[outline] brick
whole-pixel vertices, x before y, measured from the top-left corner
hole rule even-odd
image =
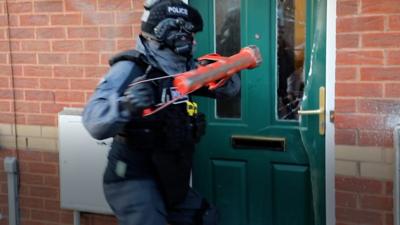
[[[388,83],[386,84],[385,85],[385,97],[400,97],[400,83]]]
[[[58,128],[56,127],[45,126],[41,126],[41,133],[42,137],[49,138],[58,138]],[[46,156],[50,154],[45,154]],[[52,153],[51,155],[53,155]],[[57,157],[58,159],[58,156]]]
[[[400,15],[389,15],[389,30],[393,31],[397,31],[400,30]]]
[[[43,160],[48,163],[54,163],[58,164],[59,162],[59,156],[58,152],[43,152]],[[46,176],[46,180],[48,177],[51,181],[52,180],[57,178],[59,182],[59,178],[51,176]],[[55,127],[52,127],[57,131],[59,130]],[[56,136],[52,139],[56,139],[57,136]]]
[[[93,67],[85,67],[84,72],[85,70],[85,77],[94,78],[99,78],[104,76],[105,74],[109,69],[109,67],[103,66],[97,66]]]
[[[400,46],[400,33],[374,33],[370,34],[363,34],[361,35],[362,41],[362,47],[366,47],[385,48],[399,48]]]
[[[12,53],[12,56],[13,64],[36,64],[37,62],[36,58],[36,54],[32,53]]]
[[[16,147],[16,138],[13,136],[0,136],[0,148],[6,148],[15,149]],[[5,118],[0,118],[1,123],[2,122],[7,122],[5,121],[1,121]],[[7,121],[10,122],[12,121]]]
[[[364,177],[380,179],[384,179],[391,180],[393,179],[393,174],[394,168],[393,170],[393,165],[391,165],[383,163],[367,163],[361,162],[360,166],[361,176]]]
[[[60,221],[60,213],[58,212],[52,212],[47,210],[45,211],[33,209],[31,211],[31,217],[33,220],[37,220],[47,222],[54,222],[56,223]]]
[[[357,162],[338,160],[336,160],[335,171],[336,169],[335,173],[339,175],[352,176],[359,176],[359,169],[358,164]]]
[[[31,174],[21,173],[20,175],[21,185],[43,185],[44,183],[44,177],[41,175]]]
[[[120,51],[131,49],[136,45],[136,42],[133,40],[117,40],[117,50]]]
[[[15,106],[15,111],[18,113],[38,113],[40,112],[40,108],[38,103],[22,102],[17,102]]]
[[[116,45],[115,41],[111,40],[88,40],[84,42],[85,50],[88,51],[102,52],[103,51],[115,51],[116,49]]]
[[[393,139],[392,137],[393,135],[391,131],[390,132],[391,128],[387,127],[387,131],[378,130],[380,131],[372,130],[361,130],[359,133],[359,145],[362,146],[374,146],[387,147],[391,147],[393,144]],[[389,126],[393,126],[395,125],[391,125]]]
[[[59,102],[83,102],[85,98],[83,97],[85,97],[83,92],[71,91],[57,91],[55,94],[56,101]]]
[[[36,78],[24,78],[14,77],[14,86],[17,88],[39,88],[39,80]],[[1,93],[0,95],[1,96]],[[1,97],[0,98],[1,100]]]
[[[111,25],[115,24],[114,14],[110,12],[105,12],[107,13],[101,12],[90,12],[88,13],[84,13],[83,16],[83,24],[86,25],[97,25],[95,26],[102,25]]]
[[[393,213],[385,213],[385,219],[386,225],[394,225],[394,217]]]
[[[44,206],[44,202],[43,200],[39,198],[35,198],[27,197],[24,196],[20,198],[20,202],[21,208],[29,208],[42,209]]]
[[[363,113],[386,114],[396,114],[400,109],[400,100],[395,100],[375,99],[358,99],[357,102],[358,108],[358,112]]]
[[[399,50],[396,50],[392,51],[387,51],[387,55],[386,60],[387,60],[386,64],[389,65],[393,65],[395,66],[400,65],[400,52]]]
[[[357,34],[344,34],[338,33],[336,36],[336,45],[337,49],[350,48],[358,48],[359,46],[360,40],[360,36]]]
[[[4,90],[0,89],[0,99],[13,99],[11,100],[15,99],[13,97],[13,91],[8,89],[9,90]]]
[[[44,79],[40,79],[40,87],[43,89],[69,89],[69,81],[65,79],[52,79],[42,78]]]
[[[49,53],[40,53],[42,54],[38,54],[39,64],[48,64],[52,65],[59,64],[66,64],[67,59],[66,61],[67,56],[65,54]]]
[[[58,198],[58,193],[57,189],[53,188],[45,187],[30,187],[30,195],[33,197],[40,197],[44,199],[54,199]]]
[[[26,66],[23,68],[24,74],[25,76],[30,77],[28,76],[37,77],[52,77],[52,67],[50,66]],[[42,58],[42,61],[44,61],[46,60]]]
[[[78,1],[65,1],[65,7],[66,11],[77,11],[82,12],[80,11],[87,12],[92,12],[96,11],[96,0],[80,0]]]
[[[336,66],[336,80],[338,81],[355,80],[356,80],[358,72],[356,67],[346,67]]]
[[[46,163],[40,162],[39,163],[35,162],[29,162],[28,165],[29,171],[30,173],[39,174],[55,175],[58,174],[58,166],[53,164]],[[32,140],[36,139],[38,138],[34,138]]]
[[[21,41],[21,47],[23,51],[31,51],[35,52],[42,51],[49,51],[50,49],[50,42],[48,41],[43,41],[31,40],[27,40],[25,41]]]
[[[82,22],[82,16],[79,14],[69,14],[65,15],[52,15],[50,20],[52,25],[80,25]]]
[[[361,80],[364,81],[400,81],[400,67],[398,68],[392,68],[372,67],[364,67],[366,68],[361,68],[360,72]]]
[[[25,13],[32,12],[33,10],[33,6],[31,2],[9,2],[8,5],[8,9],[10,13]]]
[[[44,208],[48,210],[55,211],[59,211],[61,210],[60,206],[60,202],[55,200],[45,200],[45,203]]]
[[[33,28],[10,28],[10,37],[12,37],[12,39],[34,39],[35,37],[35,33]]]
[[[38,1],[34,2],[34,11],[37,12],[62,12],[63,10],[63,2],[61,1],[47,1],[37,2]]]
[[[34,162],[39,163],[43,161],[42,158],[42,153],[37,151],[33,151],[25,150],[20,152],[21,160],[26,167],[25,167],[28,172],[29,168],[29,166],[28,168],[29,162]],[[25,124],[25,127],[31,128],[37,128],[39,132],[34,136],[40,136],[40,127],[38,126],[26,126]],[[28,133],[27,133],[28,135],[30,134]],[[30,130],[33,131],[32,129]]]
[[[381,148],[373,147],[348,146],[338,145],[337,144],[335,154],[336,152],[336,159],[343,160],[359,161],[368,162],[383,162],[383,155],[382,150]]]
[[[100,37],[103,38],[111,39],[118,38],[132,38],[133,36],[132,28],[129,26],[115,26],[113,27],[101,27],[100,30]]]
[[[10,88],[10,78],[6,77],[0,77],[0,88]]]
[[[105,65],[109,66],[109,59],[115,55],[116,54],[108,53],[101,53],[100,57],[101,59],[100,58],[100,63],[101,65]]]
[[[134,12],[128,11],[130,12],[119,12],[116,16],[116,24],[122,25],[120,24],[129,25],[136,23],[141,20],[141,18],[142,12]]]
[[[353,15],[357,15],[359,11],[359,1],[337,1],[337,16]]]
[[[81,40],[64,40],[62,41],[53,41],[52,45],[52,49],[53,51],[70,52],[83,51],[83,44]]]
[[[58,27],[52,27],[48,28],[37,28],[36,30],[36,34],[38,39],[65,39],[66,37],[66,32],[64,28]]]
[[[100,10],[108,11],[106,10],[112,11],[116,11],[131,10],[132,8],[131,1],[129,0],[115,0],[111,1],[105,0],[98,0],[98,5]]]
[[[71,212],[69,211],[61,211],[60,219],[61,223],[66,224],[73,224],[74,220],[73,222],[73,215],[71,210]]]
[[[355,209],[345,208],[336,208],[336,217],[337,221],[351,222],[351,223],[367,225],[381,225],[383,221],[383,216],[381,213],[372,211]]]
[[[72,27],[74,28],[69,27],[68,29],[67,27],[68,38],[96,38],[100,35],[99,34],[98,28],[94,27]]]
[[[45,125],[52,126],[56,125],[56,116],[54,115],[40,115],[30,114],[32,115],[27,115],[27,117],[26,119],[28,124],[33,125]]]
[[[11,67],[8,65],[0,65],[0,75],[3,76],[11,76]]]
[[[337,51],[337,56],[336,61],[337,65],[383,65],[384,63],[384,56],[383,51],[363,51],[357,50],[359,51]]]
[[[336,129],[335,132],[335,144],[340,145],[355,145],[357,142],[357,133],[355,129]]]
[[[356,208],[357,204],[357,198],[358,200],[357,194],[354,193],[344,192],[337,191],[335,194],[336,202],[336,206],[337,206],[345,207]]]
[[[53,91],[41,90],[25,90],[25,96],[26,100],[39,101],[43,102],[46,101],[55,101],[55,95]]]
[[[366,16],[364,17],[360,17],[340,18],[340,16],[337,20],[337,24],[336,28],[338,33],[349,32],[355,33],[356,32],[360,32],[383,31],[384,29],[384,16]]]
[[[361,115],[355,114],[347,115],[339,114],[335,116],[335,120],[336,128],[343,129],[386,129],[387,127],[386,122],[386,118],[380,115]]]
[[[41,135],[41,131],[40,126],[22,125],[16,125],[16,132],[17,136],[25,136],[36,137],[40,137]],[[27,154],[28,155],[32,155],[37,154],[39,153],[23,152]]]
[[[356,112],[356,100],[354,99],[344,99],[336,98],[335,101],[335,112],[340,113],[345,113]]]
[[[12,107],[11,106],[11,102],[7,101],[0,101],[0,112],[11,112]],[[1,127],[0,129],[0,135],[1,133]]]
[[[54,76],[60,78],[82,78],[84,75],[84,70],[82,67],[70,66],[54,66]]]
[[[400,13],[400,5],[399,5],[397,0],[383,0],[378,2],[374,0],[361,0],[361,10],[362,14],[385,14],[396,13]]]
[[[63,110],[64,107],[68,107],[68,105],[67,104],[63,104],[47,103],[40,103],[40,112],[43,113],[51,113],[56,114]]]
[[[33,149],[44,150],[53,151],[57,151],[57,140],[45,138],[28,137],[28,148]]]
[[[362,195],[361,194],[360,199],[361,208],[367,209],[371,209],[388,211],[392,211],[393,209],[393,199],[392,197],[378,196]]]
[[[87,65],[98,65],[99,63],[99,55],[94,53],[84,53],[78,54],[71,53],[68,57],[68,61],[70,64]]]
[[[9,44],[10,44],[8,40],[6,41],[0,41],[0,51],[3,52],[7,52],[7,54],[10,50],[10,48]]]
[[[336,190],[346,191],[350,192],[359,193],[382,194],[383,192],[383,187],[384,187],[382,182],[376,180],[363,178],[350,177],[346,177],[336,176],[335,181],[335,186]]]
[[[336,96],[338,97],[342,96],[343,97],[382,97],[383,95],[383,88],[382,84],[378,83],[358,83],[354,82],[350,83],[344,83],[338,82],[337,81],[335,90],[336,92]]]
[[[392,196],[393,194],[393,181],[388,181],[386,182],[385,183],[385,194],[388,195]]]
[[[5,135],[13,135],[14,133],[14,126],[10,124],[0,124],[0,136]]]
[[[389,164],[393,164],[395,161],[395,149],[394,151],[393,146],[388,147],[390,148],[386,148],[383,150],[384,156],[384,162],[388,163]]]
[[[20,18],[20,25],[23,26],[45,26],[49,25],[49,21],[50,21],[49,17],[46,15],[21,15]]]
[[[97,86],[98,82],[98,80],[96,79],[85,79],[77,80],[79,79],[75,79],[71,80],[71,89],[78,90],[92,90]]]

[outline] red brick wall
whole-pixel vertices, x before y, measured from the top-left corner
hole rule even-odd
[[[335,114],[336,135],[335,140],[337,145],[372,146],[379,148],[393,148],[392,132],[394,127],[400,120],[400,2],[396,0],[337,0],[337,54]],[[381,179],[370,179],[359,177],[336,176],[337,225],[346,225],[354,224],[389,225],[393,224],[393,213],[392,182]]]
[[[140,17],[142,13],[143,0],[2,0],[0,4],[0,124],[38,125],[43,126],[57,126],[57,114],[64,107],[81,107],[86,101],[101,77],[108,68],[107,61],[110,55],[120,51],[134,47],[135,39],[140,27]],[[21,150],[17,151],[0,149],[0,162],[7,156],[17,156],[20,163],[20,196],[22,225],[50,225],[73,224],[72,210],[60,210],[59,193],[59,179],[58,152]],[[7,224],[7,198],[6,176],[2,166],[0,166],[0,212],[5,218],[0,221],[0,225]],[[117,223],[113,217],[100,215],[82,214],[82,224],[91,225],[111,225]]]
[[[14,106],[11,89],[13,85],[16,96],[15,108],[17,123],[21,124],[57,126],[57,113],[64,107],[80,107],[90,95],[99,79],[107,69],[107,61],[110,55],[121,50],[134,47],[134,38],[140,29],[139,25],[142,8],[142,0],[52,0],[46,1],[40,0],[8,0],[0,2],[1,11],[0,26],[0,123],[13,123],[14,117],[12,110]],[[12,47],[12,53],[10,58],[9,43]],[[6,14],[7,8],[9,12],[9,18]],[[8,31],[10,37],[8,41]]]

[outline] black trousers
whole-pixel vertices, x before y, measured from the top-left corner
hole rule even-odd
[[[120,225],[165,225],[169,224],[174,225],[195,225],[199,224],[199,213],[210,215],[213,217],[208,216],[206,224],[217,224],[216,220],[216,216],[204,210],[203,197],[198,193],[192,189],[190,189],[184,201],[171,209],[166,209],[158,187],[155,181],[151,179],[138,179],[136,180],[130,180],[106,184],[104,184],[104,191],[106,199],[116,216]]]

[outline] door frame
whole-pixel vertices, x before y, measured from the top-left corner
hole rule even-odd
[[[334,112],[335,104],[335,84],[336,80],[335,76],[336,64],[336,8],[337,0],[327,0],[326,39],[326,104],[326,119],[325,125],[326,129],[325,134],[325,173],[326,179],[325,183],[326,191],[326,225],[336,225],[335,210],[335,135],[335,130],[334,123],[331,122],[330,113]],[[188,0],[183,0],[184,2],[188,4]]]
[[[336,64],[336,6],[337,0],[327,0],[326,33],[326,81],[326,114],[325,125],[326,129],[325,138],[325,155],[326,197],[326,225],[336,225],[335,210],[335,135],[335,127],[333,122],[331,122],[331,112],[334,112],[335,106],[335,84],[336,80],[335,76]]]

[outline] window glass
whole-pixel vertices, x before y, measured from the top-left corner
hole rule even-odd
[[[219,0],[215,2],[215,14],[216,52],[223,56],[230,56],[239,52],[241,48],[241,41],[240,36],[241,32],[240,21],[240,0]],[[216,111],[217,117],[228,118],[241,118],[241,93],[231,99],[227,100],[216,100]]]
[[[306,19],[305,20],[306,8],[306,0],[277,0],[277,77],[277,110],[278,118],[284,120],[298,120],[298,112],[303,95],[304,83],[304,73],[303,69],[304,61],[305,35]]]

